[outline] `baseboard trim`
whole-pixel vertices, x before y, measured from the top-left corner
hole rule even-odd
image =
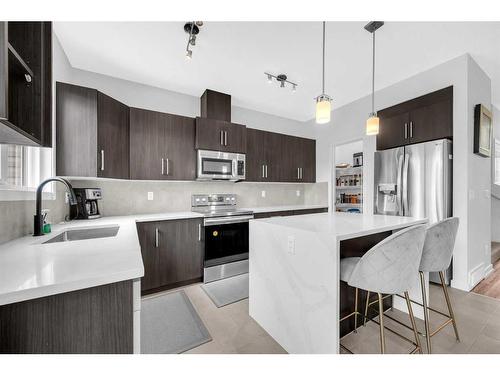
[[[481,281],[485,278],[485,271],[484,262],[478,265],[472,269],[469,273],[468,278],[469,290],[471,290]]]
[[[493,265],[494,264],[490,264],[485,268],[484,273],[484,278],[486,278],[491,275],[491,272],[492,274],[494,270]]]

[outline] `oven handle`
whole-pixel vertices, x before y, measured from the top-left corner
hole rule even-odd
[[[243,215],[239,216],[230,218],[226,217],[220,218],[208,218],[204,219],[204,226],[210,226],[222,224],[228,224],[237,223],[248,222],[249,220],[254,218],[254,216],[252,215]]]

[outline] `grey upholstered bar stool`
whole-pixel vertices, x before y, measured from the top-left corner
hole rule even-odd
[[[448,324],[452,322],[457,341],[460,340],[456,322],[450,299],[444,277],[444,272],[451,264],[454,246],[459,223],[458,217],[451,217],[428,227],[419,269],[422,295],[422,305],[424,309],[425,334],[428,353],[432,353],[431,346],[431,338]],[[425,287],[425,272],[439,272],[441,285],[448,309],[449,315],[429,307],[427,301],[427,297]],[[431,333],[429,327],[429,309],[448,318],[445,322],[438,327],[435,331]]]
[[[347,282],[350,286],[355,287],[355,307],[353,312],[340,319],[340,322],[354,315],[355,319],[355,328],[357,328],[357,315],[362,315],[358,310],[358,288],[378,294],[380,337],[380,353],[385,354],[385,343],[383,301],[383,294],[393,294],[404,293],[406,300],[411,324],[413,328],[415,339],[415,348],[413,352],[422,352],[418,334],[408,292],[414,281],[418,276],[419,267],[421,260],[426,230],[425,225],[418,225],[396,232],[373,247],[362,257],[352,257],[340,259],[340,280]],[[393,333],[398,333],[386,328]],[[350,351],[346,348],[341,344],[345,350]]]

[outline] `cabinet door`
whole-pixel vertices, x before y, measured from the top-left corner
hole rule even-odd
[[[171,220],[162,222],[160,233],[160,238],[162,253],[160,261],[162,272],[162,283],[166,286],[171,285],[173,286],[197,280],[201,280],[203,272],[203,266],[202,219],[184,219],[182,220]]]
[[[195,119],[187,117],[168,114],[161,114],[167,126],[165,128],[166,133],[165,148],[163,155],[164,161],[164,178],[175,180],[196,180],[196,161],[195,138]]]
[[[97,177],[97,91],[89,88],[57,82],[56,87],[56,172],[57,176],[68,176]]]
[[[130,143],[129,136],[129,110],[127,106],[116,100],[106,95],[98,92],[98,131],[97,150],[98,154],[97,159],[98,161],[97,170],[98,177],[118,178],[129,179],[129,147]]]
[[[267,132],[249,128],[247,131],[247,142],[246,165],[246,181],[266,181],[265,177],[266,153],[266,146],[265,141]]]
[[[223,150],[224,139],[224,135],[223,131],[225,122],[217,120],[202,118],[196,118],[196,144],[195,142],[196,149],[210,150],[219,151]]]
[[[130,179],[161,180],[166,178],[166,164],[164,159],[165,143],[166,136],[165,129],[167,125],[164,118],[161,113],[157,112],[134,108],[130,108]]]
[[[300,163],[299,167],[301,168],[300,173],[300,182],[316,182],[316,144],[315,140],[307,139],[303,138],[305,139],[301,139],[300,158]]]
[[[281,181],[282,168],[283,164],[283,135],[276,133],[269,132],[265,132],[265,138],[264,142],[265,148],[266,166],[265,181],[273,182],[277,182]]]
[[[379,133],[377,136],[377,150],[383,150],[401,146],[408,144],[409,130],[409,113],[407,112],[392,115],[392,114],[385,115],[382,110],[379,114],[380,120]]]
[[[164,281],[162,280],[163,274],[161,266],[161,260],[162,250],[160,247],[160,234],[161,222],[148,222],[146,223],[137,223],[137,228],[141,251],[144,268],[144,275],[141,280],[141,291],[149,290],[161,287]]]
[[[222,130],[225,131],[224,142],[222,149],[223,151],[237,153],[246,153],[246,126],[238,124],[232,123],[226,123],[222,126]]]
[[[410,112],[410,124],[409,139],[410,143],[416,143],[428,141],[445,138],[452,138],[453,134],[452,117],[453,119],[452,108],[452,98],[447,99],[432,104],[415,109]]]

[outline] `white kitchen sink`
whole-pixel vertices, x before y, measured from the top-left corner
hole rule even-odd
[[[120,227],[118,226],[112,226],[108,227],[92,227],[69,229],[59,234],[42,243],[44,244],[62,242],[74,241],[92,239],[110,237],[116,236]]]

